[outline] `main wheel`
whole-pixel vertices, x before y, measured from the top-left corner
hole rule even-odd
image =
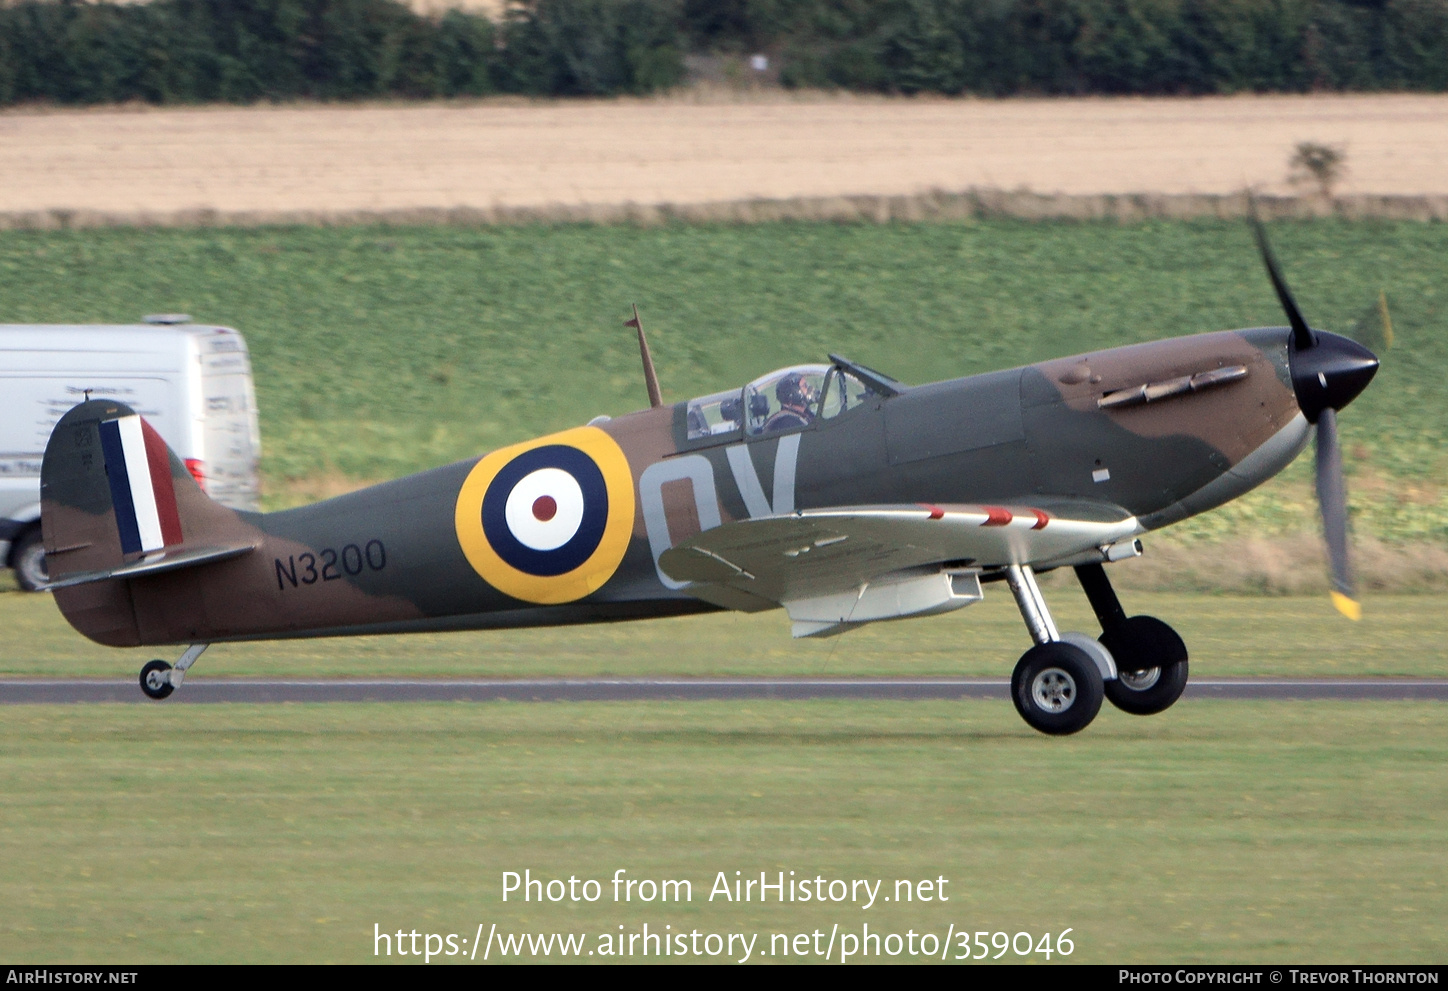
[[[1188,681],[1188,652],[1180,637],[1172,627],[1156,618],[1144,615],[1129,618],[1101,635],[1100,642],[1110,650],[1117,664],[1119,675],[1117,680],[1106,685],[1105,694],[1112,704],[1124,711],[1140,715],[1150,715],[1166,710],[1180,698]]]
[[[1171,626],[1152,616],[1140,615],[1128,618],[1102,633],[1098,639],[1111,653],[1119,671],[1142,671],[1188,659],[1188,652],[1182,639]]]
[[[1117,679],[1105,684],[1105,697],[1116,707],[1126,712],[1139,715],[1150,715],[1165,711],[1181,697],[1188,680],[1188,662],[1183,660],[1141,671],[1119,672]]]
[[[32,527],[23,534],[17,543],[12,556],[16,577],[19,584],[25,591],[37,591],[47,583],[48,579],[42,535],[39,527]]]
[[[172,670],[172,665],[158,659],[149,662],[140,670],[140,686],[143,692],[150,698],[156,700],[163,700],[172,694],[174,687],[167,676],[168,672]]]
[[[1016,666],[1012,678],[1012,698],[1019,713],[1032,728],[1051,735],[1064,735],[1077,732],[1089,725],[1099,711],[1103,696],[1103,680],[1095,663],[1085,651],[1069,643],[1056,641],[1035,646],[1024,654]]]

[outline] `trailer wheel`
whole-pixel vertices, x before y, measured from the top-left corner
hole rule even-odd
[[[19,584],[25,591],[37,591],[42,589],[48,581],[48,575],[40,526],[33,526],[25,531],[18,540],[12,554],[11,560]]]

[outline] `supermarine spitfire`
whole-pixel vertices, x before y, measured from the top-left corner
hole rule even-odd
[[[1179,635],[1158,618],[1125,615],[1103,565],[1142,553],[1139,536],[1230,501],[1284,469],[1316,431],[1318,485],[1338,607],[1355,616],[1336,416],[1373,378],[1378,359],[1355,341],[1308,327],[1254,221],[1262,256],[1290,326],[1211,333],[1135,345],[912,388],[842,357],[773,372],[737,389],[670,405],[660,403],[641,327],[638,332],[653,406],[302,508],[264,514],[233,511],[211,501],[145,420],[119,401],[97,398],[70,409],[51,435],[42,466],[44,542],[56,603],[76,630],[106,645],[190,644],[175,666],[154,659],[141,670],[141,689],[153,699],[169,696],[208,643],[227,641],[549,625],[673,616],[717,609],[787,611],[795,636],[828,636],[871,622],[946,612],[979,601],[988,582],[1006,583],[1034,641],[1013,670],[1012,699],[1027,723],[1043,733],[1070,734],[1090,724],[1104,697],[1131,714],[1156,714],[1176,702],[1188,679],[1188,653]],[[1098,636],[1057,632],[1034,573],[1072,566],[1103,628]]]

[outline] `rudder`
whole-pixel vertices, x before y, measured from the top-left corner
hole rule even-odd
[[[106,642],[128,639],[121,628],[134,625],[125,584],[111,579],[132,578],[240,555],[256,546],[256,535],[235,512],[212,501],[201,491],[182,462],[144,418],[118,400],[90,400],[69,410],[54,427],[43,457],[41,476],[42,529],[50,581],[63,612],[83,633]],[[115,635],[97,636],[92,621],[83,625],[67,606],[78,606],[85,599],[84,611],[108,613],[100,625],[115,628]],[[70,592],[71,587],[103,582],[104,588],[88,589],[84,596]]]

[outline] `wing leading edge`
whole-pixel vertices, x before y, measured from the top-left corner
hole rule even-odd
[[[814,510],[733,522],[702,532],[660,555],[659,567],[674,580],[689,582],[684,591],[717,605],[749,611],[784,606],[793,620],[795,636],[831,635],[867,622],[948,611],[980,600],[979,576],[1012,564],[1053,567],[1134,555],[1135,537],[1141,530],[1135,517],[1115,505],[1074,500],[1029,506],[949,505],[870,506]]]

